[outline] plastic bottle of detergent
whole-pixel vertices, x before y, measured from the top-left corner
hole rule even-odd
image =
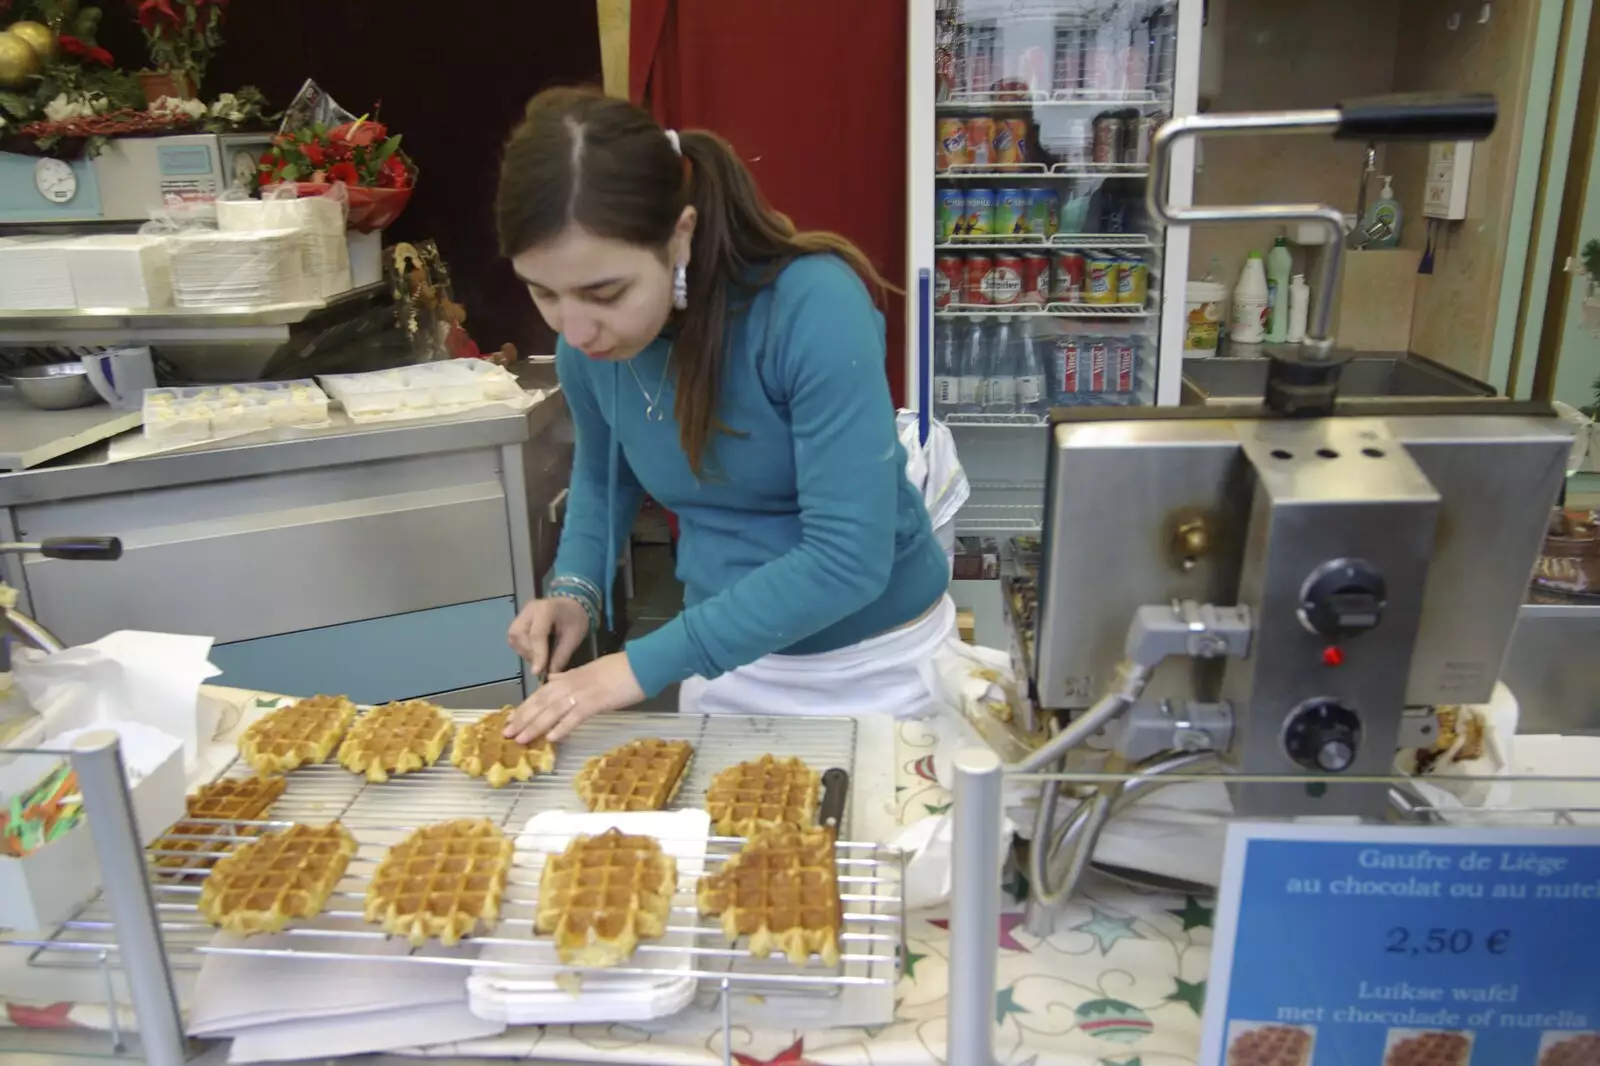
[[[1292,264],[1285,237],[1280,236],[1276,240],[1266,259],[1266,269],[1269,297],[1269,315],[1267,325],[1266,338],[1269,343],[1283,343],[1287,338],[1289,326],[1289,292]]]
[[[1387,223],[1389,231],[1384,237],[1373,239],[1367,248],[1397,248],[1401,240],[1402,210],[1395,198],[1392,186],[1392,176],[1384,175],[1380,197],[1369,206],[1363,224],[1369,232],[1379,221]]]
[[[1251,251],[1233,293],[1229,339],[1236,343],[1258,344],[1265,339],[1265,321],[1268,305],[1268,292],[1263,259],[1260,251]]]

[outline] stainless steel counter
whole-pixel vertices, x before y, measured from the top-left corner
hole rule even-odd
[[[68,410],[40,410],[27,403],[9,386],[0,385],[0,473],[34,467],[68,455],[140,425],[141,418],[138,412],[119,412],[103,404]]]
[[[1516,696],[1520,707],[1519,732],[1538,734],[1600,733],[1600,604],[1563,605],[1529,604],[1522,607],[1501,677]]]

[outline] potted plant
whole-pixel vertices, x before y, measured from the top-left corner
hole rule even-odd
[[[281,132],[259,162],[258,178],[261,186],[293,183],[299,196],[327,195],[336,183],[346,186],[349,205],[348,226],[365,234],[384,229],[398,217],[407,204],[415,185],[418,169],[401,148],[401,136],[391,135],[382,123],[364,118],[327,128],[319,123],[300,130]]]
[[[153,103],[165,97],[188,99],[198,94],[209,61],[222,44],[221,28],[226,8],[226,0],[128,0],[146,40],[154,70],[141,71],[138,76],[148,101]]]

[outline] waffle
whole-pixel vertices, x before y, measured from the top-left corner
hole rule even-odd
[[[250,725],[241,736],[238,745],[241,756],[260,774],[285,773],[303,765],[321,762],[327,758],[351,724],[356,712],[354,704],[344,697],[318,695],[272,711]]]
[[[448,714],[433,704],[419,700],[390,703],[374,709],[359,717],[340,746],[338,756],[341,766],[374,782],[385,782],[392,776],[421,769],[436,763],[449,739],[453,726]]]
[[[824,828],[801,829],[785,826],[757,831],[721,869],[700,879],[696,898],[701,915],[720,916],[728,942],[747,935],[751,954],[763,958],[779,950],[795,965],[804,965],[811,953],[817,953],[831,967],[839,962],[838,937],[843,917],[836,876],[834,844],[831,832]]]
[[[576,776],[575,788],[591,811],[609,812],[662,810],[676,796],[694,748],[687,741],[644,738],[631,741],[586,761]]]
[[[357,843],[345,827],[336,822],[322,827],[297,824],[248,844],[219,860],[203,883],[198,910],[212,924],[239,935],[280,931],[290,918],[306,918],[316,916],[343,875]]]
[[[1560,1040],[1546,1048],[1540,1057],[1538,1066],[1600,1066],[1600,1034],[1592,1033],[1582,1033]]]
[[[250,822],[262,818],[285,789],[284,779],[271,777],[227,778],[208,783],[186,799],[187,818],[227,822]],[[166,869],[182,867],[201,869],[211,866],[215,860],[213,856],[192,854],[199,852],[231,851],[234,846],[232,842],[215,838],[232,834],[253,836],[259,834],[259,827],[204,823],[184,820],[170,828],[167,834],[151,846],[152,851],[182,853],[157,855],[154,860],[156,867]]]
[[[1249,1030],[1235,1037],[1228,1050],[1228,1066],[1306,1066],[1312,1046],[1312,1036],[1300,1028],[1272,1025]]]
[[[1384,1061],[1386,1066],[1465,1066],[1470,1046],[1468,1038],[1460,1033],[1448,1032],[1426,1032],[1397,1041],[1388,1051]]]
[[[387,852],[373,875],[366,893],[365,920],[381,923],[387,933],[406,936],[417,946],[434,936],[449,947],[477,929],[480,922],[491,924],[498,918],[514,848],[513,842],[488,819],[461,819],[417,829]]]
[[[758,760],[739,764],[717,773],[709,786],[706,805],[717,834],[727,836],[747,836],[759,829],[784,825],[807,829],[813,825],[819,797],[820,777],[797,757],[778,759],[766,753]]]
[[[559,959],[569,965],[592,967],[613,966],[629,958],[641,940],[660,938],[665,932],[677,881],[676,861],[665,853],[652,837],[624,834],[614,828],[596,836],[579,836],[573,839],[562,854],[548,857],[541,877],[534,931],[552,936]]]
[[[458,729],[454,740],[451,761],[471,777],[484,777],[492,787],[499,788],[512,781],[528,781],[537,773],[548,773],[553,769],[555,761],[554,749],[548,740],[541,738],[530,745],[523,745],[503,736],[514,708],[506,707]]]

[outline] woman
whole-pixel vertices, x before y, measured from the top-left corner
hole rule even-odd
[[[681,681],[680,709],[708,713],[923,713],[928,697],[918,668],[953,629],[946,557],[934,537],[922,499],[908,482],[885,379],[884,325],[870,294],[885,285],[859,250],[832,233],[802,233],[763,202],[751,176],[726,143],[707,131],[668,132],[627,102],[562,88],[535,96],[506,147],[496,206],[500,244],[546,321],[559,335],[556,366],[577,436],[565,527],[546,596],[525,606],[512,624],[508,641],[547,681],[515,712],[507,736],[559,739],[590,715],[628,707]],[[609,612],[615,565],[645,492],[678,515],[678,573],[686,588],[687,608],[667,625],[594,662],[567,671],[573,652]]]

